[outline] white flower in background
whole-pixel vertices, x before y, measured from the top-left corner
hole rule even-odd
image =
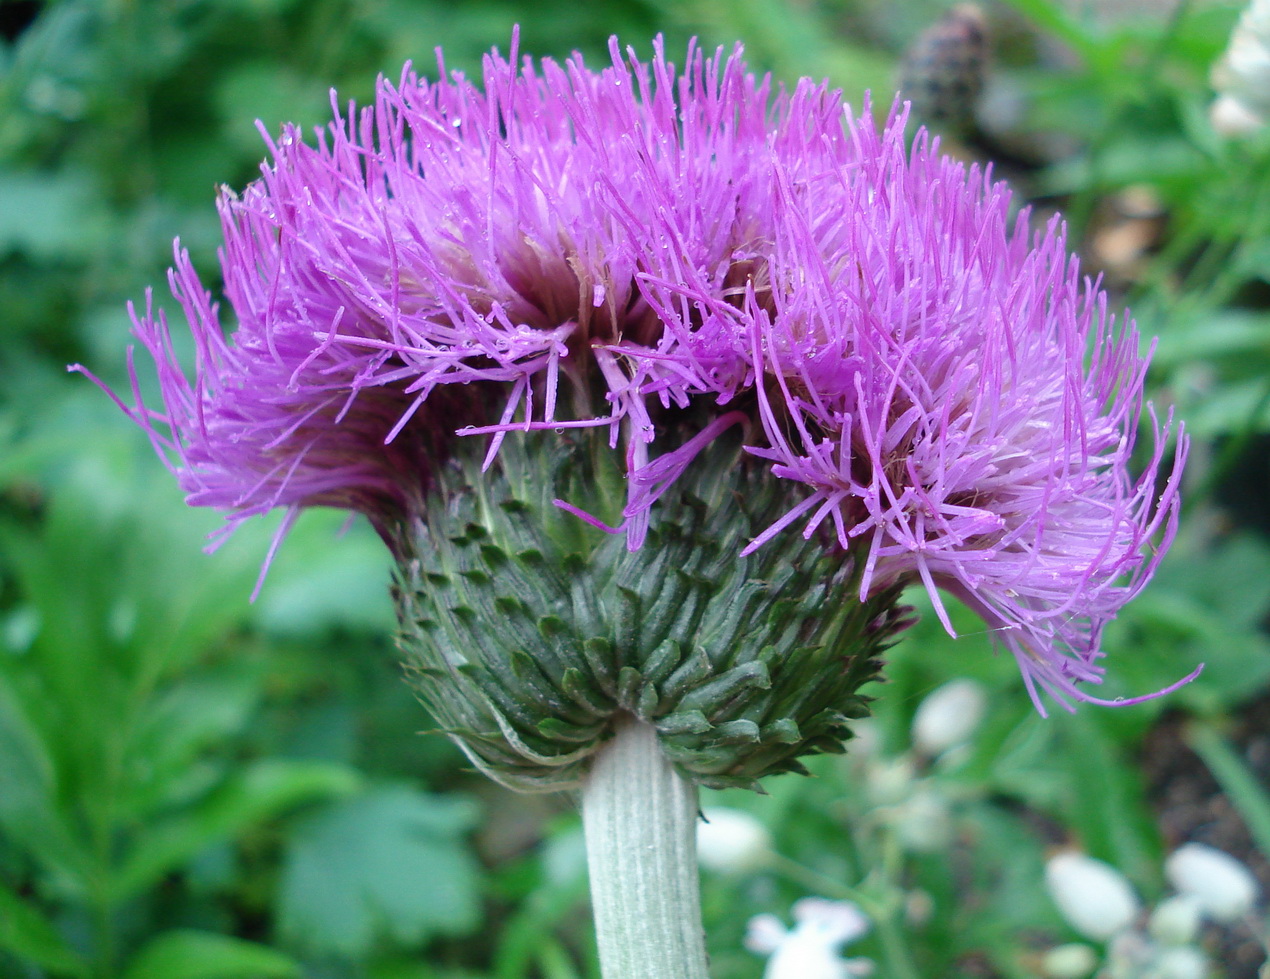
[[[981,722],[987,707],[987,696],[983,687],[974,680],[960,679],[945,684],[928,695],[917,708],[912,723],[912,741],[916,750],[929,757],[937,757],[952,749],[967,743]]]
[[[1210,121],[1214,129],[1223,136],[1236,137],[1251,134],[1262,127],[1266,120],[1260,115],[1249,109],[1244,102],[1230,95],[1220,94],[1212,103],[1209,111]]]
[[[1151,914],[1148,927],[1149,932],[1154,939],[1164,945],[1181,946],[1193,942],[1198,935],[1201,917],[1201,905],[1192,895],[1180,894],[1162,901]]]
[[[1198,949],[1192,946],[1180,946],[1163,950],[1152,963],[1152,969],[1149,975],[1150,979],[1204,979],[1208,974],[1208,964],[1206,956]]]
[[[1096,941],[1105,941],[1128,927],[1140,912],[1139,901],[1128,880],[1114,868],[1103,862],[1079,853],[1068,851],[1054,856],[1047,862],[1045,876],[1047,888],[1057,908],[1072,928],[1084,937]]]
[[[789,931],[774,914],[759,915],[749,921],[745,943],[751,952],[770,956],[763,979],[846,979],[871,975],[874,969],[871,960],[860,958],[843,960],[838,953],[842,947],[866,934],[870,927],[868,919],[854,903],[804,897],[791,908],[796,927]]]
[[[1200,843],[1188,843],[1179,848],[1165,862],[1165,872],[1170,882],[1181,893],[1193,897],[1199,905],[1202,914],[1216,922],[1230,923],[1246,915],[1256,903],[1259,888],[1256,880],[1246,866],[1224,852]]]
[[[953,836],[953,824],[950,803],[944,795],[931,785],[919,782],[908,799],[882,814],[893,827],[900,846],[909,851],[919,853],[937,852],[949,846]]]
[[[882,750],[882,734],[875,720],[871,718],[864,718],[855,722],[852,728],[852,737],[845,745],[848,757],[854,761],[866,761],[880,754]]]
[[[1098,979],[1140,979],[1151,974],[1149,970],[1156,956],[1157,947],[1145,934],[1136,930],[1126,930],[1115,935],[1107,945],[1107,957],[1103,968],[1098,975]]]
[[[1087,979],[1098,965],[1098,955],[1092,947],[1079,943],[1070,943],[1049,950],[1042,961],[1042,974],[1049,979]]]
[[[1208,975],[1208,959],[1204,952],[1192,943],[1199,933],[1199,903],[1185,894],[1162,901],[1152,913],[1147,930],[1127,928],[1116,933],[1107,943],[1105,960],[1096,979],[1205,979]]]
[[[880,758],[869,763],[865,772],[866,790],[869,802],[875,807],[893,806],[904,802],[911,794],[915,784],[916,772],[914,761],[908,754],[892,758]]]
[[[708,807],[701,812],[703,819],[697,822],[697,852],[699,863],[708,869],[724,873],[744,873],[757,868],[763,864],[771,851],[772,836],[759,820],[744,811],[722,807]]]
[[[1254,0],[1244,11],[1231,36],[1228,48],[1213,70],[1212,81],[1217,97],[1210,109],[1210,119],[1215,129],[1224,135],[1239,136],[1248,134],[1264,127],[1270,118],[1270,0]]]

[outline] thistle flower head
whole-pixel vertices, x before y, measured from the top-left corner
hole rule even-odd
[[[943,158],[923,133],[907,141],[903,108],[880,122],[843,106],[840,92],[805,79],[783,91],[747,72],[739,51],[707,57],[693,45],[679,70],[658,44],[649,64],[613,43],[607,67],[487,56],[480,85],[440,65],[436,82],[406,69],[395,84],[381,79],[373,106],[341,106],[309,143],[292,127],[270,143],[261,178],[242,193],[222,192],[223,272],[238,328],[224,340],[216,307],[181,251],[171,280],[199,350],[192,379],[178,368],[162,313],[137,314],[136,332],[158,366],[164,409],[123,404],[168,457],[192,503],[227,510],[231,524],[274,507],[338,506],[365,513],[395,548],[435,517],[427,496],[446,459],[476,443],[492,465],[512,433],[537,429],[564,444],[590,428],[620,452],[626,500],[612,513],[586,494],[560,503],[598,528],[608,519],[638,551],[656,521],[657,503],[725,432],[742,439],[749,459],[784,496],[737,552],[788,548],[790,533],[818,542],[850,571],[841,603],[864,601],[912,581],[924,585],[950,632],[941,589],[977,611],[1017,657],[1030,691],[1093,700],[1080,685],[1101,680],[1101,628],[1145,583],[1174,531],[1185,440],[1149,416],[1150,441],[1138,476],[1130,471],[1147,363],[1131,322],[1108,315],[1104,293],[1080,274],[1057,221],[1032,231],[1026,212],[1011,218],[1008,191],[984,172]]]

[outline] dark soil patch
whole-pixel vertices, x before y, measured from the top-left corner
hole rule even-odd
[[[1242,818],[1202,761],[1187,745],[1184,738],[1186,716],[1169,713],[1144,741],[1141,761],[1148,784],[1149,799],[1156,812],[1168,851],[1188,842],[1200,842],[1228,853],[1249,867],[1261,883],[1263,897],[1270,892],[1270,862],[1256,847]],[[1236,712],[1228,737],[1244,761],[1266,786],[1270,786],[1270,691],[1253,700]],[[1258,979],[1258,969],[1266,960],[1263,949],[1244,927],[1220,928],[1210,926],[1204,943],[1228,979]]]

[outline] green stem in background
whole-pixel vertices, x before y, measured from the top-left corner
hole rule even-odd
[[[905,909],[903,888],[899,884],[904,856],[898,838],[887,826],[882,831],[881,845],[882,851],[881,874],[886,902],[880,907],[874,918],[876,930],[894,979],[921,979],[909,955],[906,941],[900,922]]]
[[[615,736],[598,754],[582,789],[582,813],[601,970],[604,979],[707,979],[708,973],[701,914],[696,850],[697,788],[675,770],[661,751],[654,727],[631,719],[618,724]]]

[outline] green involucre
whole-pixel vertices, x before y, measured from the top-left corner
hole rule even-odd
[[[683,773],[708,787],[755,786],[762,775],[803,770],[798,757],[842,749],[853,719],[868,715],[867,699],[857,690],[881,670],[880,654],[906,624],[909,609],[898,605],[898,586],[860,603],[851,561],[820,542],[789,533],[747,557],[738,556],[742,546],[788,508],[787,484],[774,480],[724,439],[707,449],[656,505],[649,537],[640,551],[629,552],[624,536],[608,534],[551,503],[560,497],[604,519],[618,506],[605,434],[588,433],[575,438],[531,434],[509,436],[491,469],[482,473],[476,450],[453,458],[433,487],[426,522],[403,529],[394,592],[403,647],[418,693],[436,720],[482,771],[507,786],[532,792],[576,786],[618,717],[631,714],[655,726],[664,752]]]

